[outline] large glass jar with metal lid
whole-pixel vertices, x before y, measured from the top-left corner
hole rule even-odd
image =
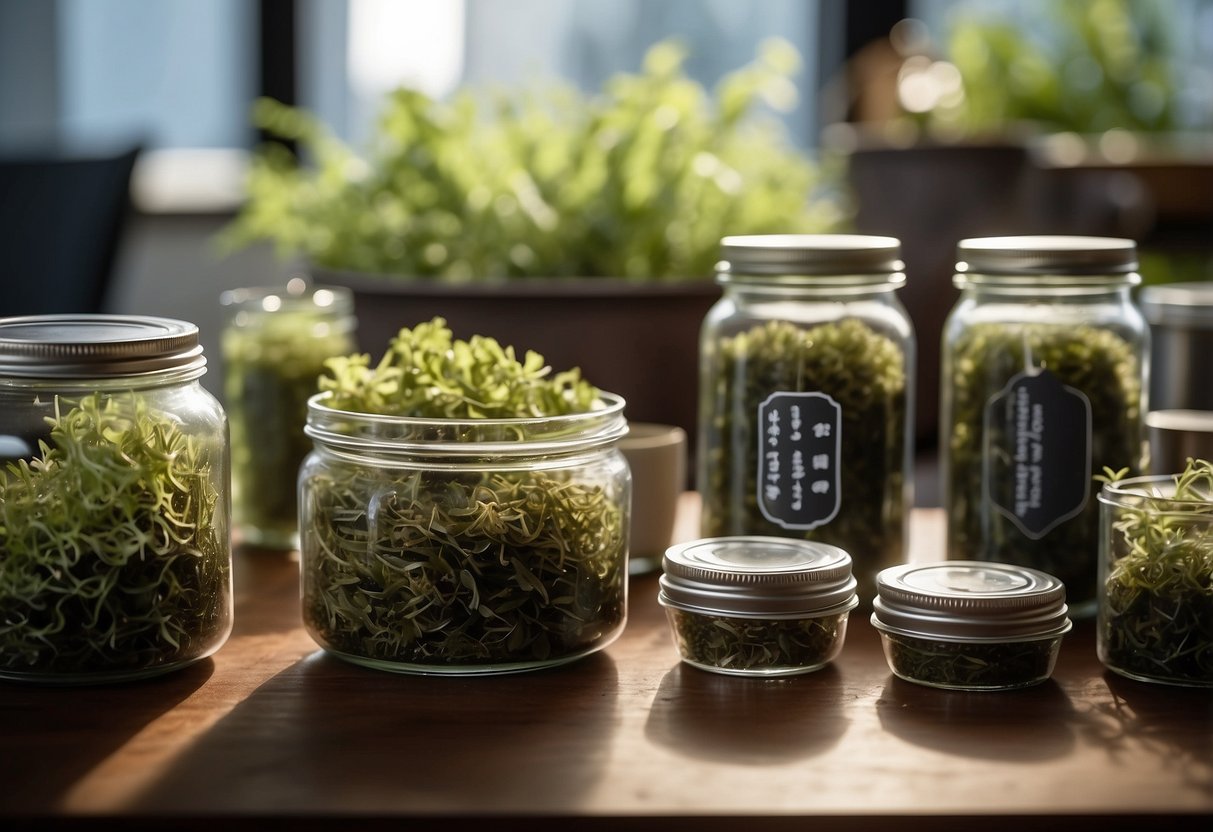
[[[905,558],[907,514],[911,503],[911,419],[913,399],[914,338],[911,324],[894,291],[904,283],[899,242],[893,238],[852,235],[779,235],[725,237],[717,276],[724,294],[705,319],[701,337],[701,377],[697,485],[703,499],[702,536],[770,535],[808,539],[835,545],[851,553],[862,602],[871,598],[876,572]]]
[[[54,315],[0,319],[0,453],[6,466],[0,476],[0,678],[51,683],[97,683],[151,676],[179,668],[210,655],[226,641],[232,622],[227,426],[220,404],[198,384],[206,365],[195,325],[163,318],[91,315]]]
[[[230,314],[222,336],[225,400],[231,428],[233,522],[244,543],[270,548],[293,548],[298,545],[297,482],[299,468],[312,446],[304,432],[308,398],[317,392],[317,382],[327,359],[354,351],[352,299],[349,289],[312,287],[297,277],[282,287],[243,288],[222,293],[221,302]]]
[[[1099,541],[1099,515],[1094,478],[1107,468],[1141,472],[1145,453],[1143,429],[1149,337],[1144,319],[1131,301],[1129,289],[1139,282],[1135,244],[1125,239],[1045,236],[970,239],[959,242],[956,284],[963,293],[945,323],[942,371],[941,439],[949,558],[1004,562],[1035,568],[1062,579],[1074,614],[1091,615],[1095,606]]]
[[[328,391],[311,399],[306,430],[316,445],[300,472],[303,620],[312,637],[328,651],[344,659],[377,669],[407,673],[467,675],[525,671],[568,662],[606,647],[622,631],[626,615],[630,473],[616,442],[627,432],[621,397],[601,392],[596,408],[584,412],[529,418],[421,418],[346,411],[333,408]]]

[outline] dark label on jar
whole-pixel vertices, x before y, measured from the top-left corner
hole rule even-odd
[[[841,498],[839,473],[841,438],[841,407],[832,397],[821,393],[773,393],[758,407],[758,505],[765,519],[789,529],[812,529],[831,521],[839,510]]]
[[[1066,385],[1048,370],[1034,370],[1014,376],[1005,388],[988,402],[985,417],[985,487],[989,501],[1027,536],[1038,540],[1060,523],[1080,513],[1088,500],[1091,477],[1091,412],[1089,400],[1082,392]]]

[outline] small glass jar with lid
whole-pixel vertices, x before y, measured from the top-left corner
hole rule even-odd
[[[1194,687],[1213,687],[1213,462],[1195,459],[1179,474],[1125,479],[1105,484],[1100,493],[1102,535],[1099,580],[1097,652],[1102,664],[1121,675],[1142,681]]]
[[[1136,247],[1130,239],[1042,236],[968,239],[959,242],[956,283],[962,294],[945,323],[942,369],[941,441],[945,507],[948,513],[947,546],[949,558],[1012,563],[1037,569],[1062,579],[1074,614],[1087,616],[1095,612],[1099,527],[1093,480],[1105,468],[1141,472],[1145,461],[1144,419],[1149,345],[1148,327],[1128,294],[1138,282]]]
[[[233,522],[242,542],[265,548],[288,549],[298,547],[297,484],[299,468],[312,446],[304,432],[308,399],[317,392],[317,382],[327,359],[353,352],[355,322],[349,289],[313,287],[301,278],[294,278],[283,287],[240,288],[223,293],[221,303],[230,313],[221,341],[224,364],[224,392],[231,431]]]
[[[897,565],[880,573],[871,622],[881,634],[885,656],[892,672],[904,680],[933,687],[973,691],[1014,689],[1039,684],[1051,676],[1064,634],[1072,628],[1065,601],[1066,589],[1059,579],[1036,570],[1007,564],[959,561],[938,563]]]
[[[895,292],[904,282],[899,242],[894,238],[853,235],[775,235],[725,237],[717,279],[724,289],[721,300],[709,311],[702,329],[697,486],[703,500],[700,531],[703,536],[769,535],[812,540],[835,545],[851,553],[862,599],[870,598],[878,570],[904,560],[911,486],[914,338],[911,323]]]
[[[172,671],[210,655],[224,643],[232,627],[232,605],[227,428],[222,407],[199,383],[206,363],[194,324],[163,318],[103,315],[52,315],[0,319],[0,500],[0,678],[48,683],[83,684],[128,680]]]
[[[748,676],[787,676],[819,670],[834,659],[843,647],[849,614],[858,604],[849,553],[835,546],[807,541],[765,536],[740,536],[699,540],[670,547],[664,556],[658,601],[664,607],[682,660],[695,667],[718,673]]]
[[[525,671],[566,663],[604,648],[622,632],[626,617],[631,477],[617,441],[627,433],[623,398],[603,391],[595,410],[535,418],[422,418],[343,411],[330,406],[327,391],[310,399],[306,431],[316,445],[299,473],[303,620],[310,634],[325,650],[348,661],[381,670],[420,674],[475,675]]]

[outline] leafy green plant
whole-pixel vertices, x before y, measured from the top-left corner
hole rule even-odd
[[[872,597],[876,572],[902,560],[904,549],[904,476],[906,397],[905,356],[894,341],[855,318],[804,328],[782,321],[770,321],[721,340],[702,395],[706,397],[704,412],[712,414],[703,435],[706,463],[700,485],[704,502],[700,529],[705,537],[750,534],[805,537],[841,547],[851,554],[863,597]],[[792,531],[767,520],[759,506],[759,404],[773,392],[825,392],[841,406],[840,506],[837,514],[826,524],[809,531]]]
[[[120,396],[87,395],[74,405],[57,398],[48,441],[40,441],[36,458],[10,463],[0,478],[0,675],[53,677],[137,675],[171,667],[207,654],[225,637],[230,623],[230,552],[220,493],[214,482],[215,450],[183,432],[174,418],[152,410],[137,393]]]
[[[676,643],[683,658],[692,664],[731,672],[748,671],[756,673],[818,669],[834,658],[841,646],[845,633],[847,613],[791,619],[759,619],[709,615],[668,608]]]
[[[1076,515],[1058,524],[1038,539],[1033,539],[993,505],[983,478],[987,475],[986,408],[1012,378],[1030,368],[1048,369],[1060,382],[1085,396],[1090,406],[1090,477],[1105,463],[1139,469],[1142,463],[1141,368],[1133,347],[1123,337],[1103,327],[997,323],[972,325],[951,345],[944,380],[951,403],[942,426],[947,448],[948,558],[1012,563],[1037,569],[1063,580],[1071,607],[1093,603],[1096,592],[1100,509],[1092,496]]]
[[[372,368],[366,356],[334,359],[322,384],[328,405],[341,411],[401,417],[374,434],[377,441],[398,428],[410,440],[434,443],[427,458],[371,451],[354,459],[315,454],[304,469],[303,534],[304,620],[321,644],[349,658],[388,668],[424,670],[471,668],[480,671],[536,666],[574,658],[600,646],[623,626],[626,595],[626,492],[601,454],[559,461],[534,448],[528,424],[537,419],[589,413],[602,406],[597,391],[572,371],[551,376],[537,353],[518,361],[513,351],[488,338],[454,341],[441,318],[400,332],[380,363]],[[474,443],[485,436],[516,443],[517,453],[475,454]],[[453,455],[451,444],[471,443],[471,457]],[[473,424],[488,419],[483,434]]]
[[[1213,468],[1213,462],[1191,459],[1185,471],[1174,477],[1174,487],[1168,494],[1145,492],[1120,499],[1113,495],[1104,500],[1110,524],[1107,548],[1099,624],[1099,655],[1106,665],[1134,677],[1197,685],[1213,685]],[[1116,483],[1129,472],[1106,469],[1102,481]]]
[[[1018,122],[1034,123],[1046,129],[1093,133],[1115,128],[1145,131],[1167,131],[1178,127],[1178,67],[1174,47],[1172,26],[1167,3],[1136,0],[1071,0],[1061,3],[1033,3],[1036,14],[1023,10],[1022,17],[1028,24],[996,19],[970,11],[955,19],[945,51],[960,72],[965,96],[955,105],[932,112],[932,120],[941,126],[988,133]],[[1033,29],[1030,24],[1046,19],[1050,25]]]
[[[248,181],[246,205],[223,238],[230,247],[270,239],[282,255],[305,257],[315,265],[332,269],[466,281],[521,276],[620,277],[644,280],[710,276],[723,235],[828,230],[839,221],[833,200],[808,198],[821,178],[813,166],[790,146],[775,122],[755,117],[759,103],[782,106],[795,96],[790,79],[800,60],[788,43],[772,41],[763,47],[755,63],[726,76],[712,96],[683,73],[684,51],[670,42],[655,46],[646,56],[643,73],[616,76],[597,97],[564,88],[489,98],[465,91],[446,104],[410,89],[398,89],[387,100],[372,145],[363,156],[341,143],[306,113],[266,99],[257,103],[256,124],[305,148],[315,167],[303,167],[280,145],[270,145],[257,157]]]

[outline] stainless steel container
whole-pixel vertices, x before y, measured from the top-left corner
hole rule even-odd
[[[1208,358],[1213,354],[1213,282],[1190,282],[1152,286],[1142,289],[1138,303],[1151,327],[1153,356],[1151,367],[1150,392],[1151,408],[1157,410],[1179,409],[1213,411],[1213,369]]]

